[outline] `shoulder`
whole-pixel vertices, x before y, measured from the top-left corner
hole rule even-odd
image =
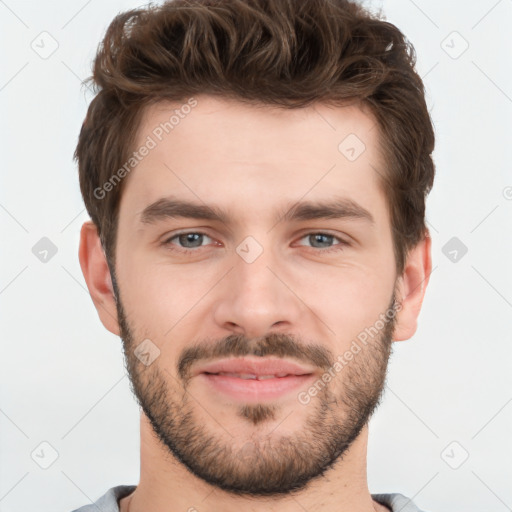
[[[419,509],[414,503],[411,499],[399,493],[390,493],[386,494],[371,494],[373,500],[385,506],[393,512],[424,512]]]
[[[71,512],[98,512],[99,509],[103,512],[119,512],[119,500],[128,495],[135,490],[136,486],[134,485],[120,485],[111,488],[93,503],[85,505]]]

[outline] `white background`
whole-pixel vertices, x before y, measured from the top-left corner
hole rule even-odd
[[[433,270],[416,334],[410,341],[395,343],[384,402],[371,421],[368,463],[369,488],[372,493],[401,492],[426,511],[512,511],[512,337],[510,333],[512,314],[512,158],[512,43],[512,0],[453,1],[385,0],[369,4],[374,9],[381,7],[389,20],[402,30],[417,49],[419,74],[423,76],[436,132],[436,182],[427,204],[427,215],[433,241]],[[79,229],[87,217],[80,194],[77,171],[72,155],[91,94],[79,82],[88,76],[95,51],[111,19],[120,11],[141,5],[136,1],[0,1],[0,31],[2,54],[0,71],[1,151],[0,221],[2,232],[0,299],[2,353],[0,379],[0,512],[66,512],[95,500],[113,485],[139,483],[139,412],[123,366],[121,340],[103,329],[85,286],[77,258]],[[59,454],[49,469],[41,469],[30,456],[46,440]],[[35,257],[31,249],[44,236],[57,246],[57,253],[45,264]],[[469,249],[456,263],[443,253],[444,245],[455,236]],[[46,50],[58,42],[57,50],[44,60],[31,46],[44,37]]]

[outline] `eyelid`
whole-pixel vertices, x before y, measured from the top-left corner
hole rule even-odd
[[[298,239],[301,239],[308,235],[320,234],[332,236],[340,241],[348,244],[351,239],[351,236],[341,233],[325,228],[324,229],[320,228],[314,229],[316,228],[309,228],[300,231],[294,236]]]
[[[317,248],[306,245],[299,244],[300,247],[306,247],[316,252],[325,253],[332,251],[341,250],[351,243],[344,238],[328,230],[316,229],[307,229],[296,235],[299,241],[309,236],[318,234],[331,236],[339,242],[331,247],[323,248]],[[176,245],[176,251],[184,253],[189,252],[199,252],[199,250],[206,247],[211,244],[197,246],[199,247],[191,248],[181,247],[176,244],[172,244],[171,240],[181,235],[194,234],[205,236],[215,242],[219,242],[215,238],[204,231],[201,231],[202,227],[201,228],[193,229],[184,230],[165,235],[161,245],[165,246]]]
[[[321,231],[309,231],[305,233],[298,237],[298,240],[301,240],[309,236],[314,235],[325,235],[330,236],[337,240],[339,242],[343,244],[348,244],[348,241],[336,234],[325,231],[319,230]]]
[[[164,236],[161,242],[162,245],[171,245],[171,241],[181,235],[194,234],[205,236],[209,238],[215,242],[215,238],[206,232],[199,229],[192,229],[190,230],[185,230],[171,233]],[[201,246],[195,249],[181,248],[177,246],[179,249],[186,250],[196,250],[200,248],[206,246]],[[177,244],[172,244],[173,246]]]

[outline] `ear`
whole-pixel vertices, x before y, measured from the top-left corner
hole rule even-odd
[[[101,321],[107,330],[116,335],[120,335],[117,313],[116,302],[110,272],[97,230],[95,224],[91,221],[87,221],[82,225],[80,236],[79,259],[81,267],[88,289]]]
[[[393,341],[402,341],[410,339],[417,330],[417,321],[432,269],[431,250],[431,238],[427,229],[424,238],[414,247],[410,250],[406,260],[404,271],[397,281],[397,288],[396,297],[397,301],[401,303],[401,308],[396,317],[396,325],[393,337]]]

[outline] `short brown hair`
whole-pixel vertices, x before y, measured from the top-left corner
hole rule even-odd
[[[369,107],[380,128],[380,147],[386,167],[380,178],[390,212],[397,274],[402,274],[408,251],[428,234],[425,224],[425,199],[433,184],[434,164],[431,156],[435,140],[432,122],[425,102],[423,82],[415,70],[416,57],[414,48],[398,28],[353,1],[343,0],[173,0],[158,6],[151,6],[119,14],[111,23],[95,58],[92,77],[97,93],[90,105],[80,133],[75,155],[78,162],[80,186],[87,210],[98,231],[110,268],[114,268],[117,225],[123,180],[101,199],[95,191],[110,179],[129,157],[145,106],[162,100],[181,101],[195,94],[211,94],[230,99],[286,108],[301,108],[317,101],[341,105],[355,101]]]

